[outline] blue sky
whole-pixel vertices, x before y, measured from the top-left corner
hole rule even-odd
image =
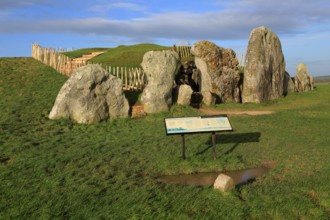
[[[265,26],[275,32],[280,38],[288,72],[293,76],[297,73],[295,69],[298,63],[306,63],[311,74],[315,76],[330,75],[330,0],[287,0],[283,1],[265,0],[202,0],[198,1],[186,0],[138,0],[134,1],[98,0],[89,1],[75,0],[0,0],[0,57],[8,57],[31,56],[31,44],[35,42],[45,47],[60,48],[115,47],[119,45],[128,45],[140,43],[154,43],[163,45],[184,44],[192,44],[200,40],[209,40],[222,47],[234,49],[239,59],[245,54],[250,33],[254,27]]]

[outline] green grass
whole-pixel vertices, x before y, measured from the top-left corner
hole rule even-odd
[[[217,135],[217,147],[218,159],[213,162],[210,135],[204,134],[186,136],[187,160],[181,160],[180,136],[165,136],[163,117],[200,115],[197,110],[189,107],[174,106],[170,112],[152,115],[139,119],[124,119],[92,125],[79,125],[66,120],[49,120],[47,116],[51,109],[59,90],[67,78],[48,67],[30,58],[0,58],[0,219],[184,219],[330,219],[330,149],[329,145],[330,115],[330,85],[326,84],[318,85],[314,91],[305,93],[293,94],[278,101],[259,105],[253,104],[242,105],[233,103],[215,106],[216,108],[274,110],[274,115],[246,116],[228,116],[235,131],[231,133],[221,133]],[[216,191],[209,187],[203,188],[199,187],[167,185],[157,182],[157,177],[164,174],[171,174],[242,169],[259,166],[263,161],[276,161],[276,167],[265,176],[247,185],[243,185],[225,194]]]

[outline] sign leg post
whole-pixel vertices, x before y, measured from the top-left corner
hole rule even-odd
[[[185,150],[185,142],[184,135],[181,135],[182,139],[182,159],[185,160],[186,159]]]
[[[212,132],[212,138],[213,152],[213,160],[216,160],[216,137],[215,132]]]

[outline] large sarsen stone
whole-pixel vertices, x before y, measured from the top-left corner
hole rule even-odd
[[[193,45],[191,51],[195,58],[195,63],[197,67],[201,73],[201,86],[200,90],[203,96],[203,103],[207,105],[223,102],[229,101],[233,101],[240,102],[239,80],[240,78],[238,70],[238,61],[235,52],[231,49],[226,49],[218,46],[211,42],[207,41],[200,41]]]
[[[147,77],[148,83],[143,92],[141,99],[144,109],[145,113],[155,113],[159,112],[168,111],[172,104],[172,92],[175,76],[178,72],[180,66],[179,61],[179,56],[176,52],[167,50],[169,51],[151,51],[144,54],[143,60],[141,65],[145,72]]]
[[[259,27],[252,30],[249,41],[246,55],[246,59],[244,67],[244,76],[242,96],[242,103],[249,102],[259,103],[265,101],[277,99],[283,96],[284,91],[285,69],[285,62],[280,41],[274,32],[264,27]]]
[[[84,66],[76,70],[70,78],[66,82],[61,89],[57,97],[54,105],[49,115],[49,119],[69,118],[78,123],[90,124],[95,123],[112,118],[117,118],[128,117],[129,107],[128,102],[123,93],[122,83],[121,80],[111,75],[98,64]]]

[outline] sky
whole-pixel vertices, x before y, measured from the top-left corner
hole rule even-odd
[[[250,34],[253,29],[260,26],[264,26],[273,31],[280,39],[286,63],[286,69],[292,77],[296,74],[296,65],[305,62],[311,75],[316,76],[330,75],[330,0],[287,0],[283,1],[267,0],[170,0],[94,0],[90,1],[76,0],[0,0],[0,57],[31,57],[31,43],[37,43],[43,47],[60,48],[66,48],[115,47],[119,45],[130,45],[142,43],[153,43],[166,46],[179,45],[192,45],[200,40],[207,40],[225,48],[231,48],[236,52],[238,60],[242,61],[246,52]]]

